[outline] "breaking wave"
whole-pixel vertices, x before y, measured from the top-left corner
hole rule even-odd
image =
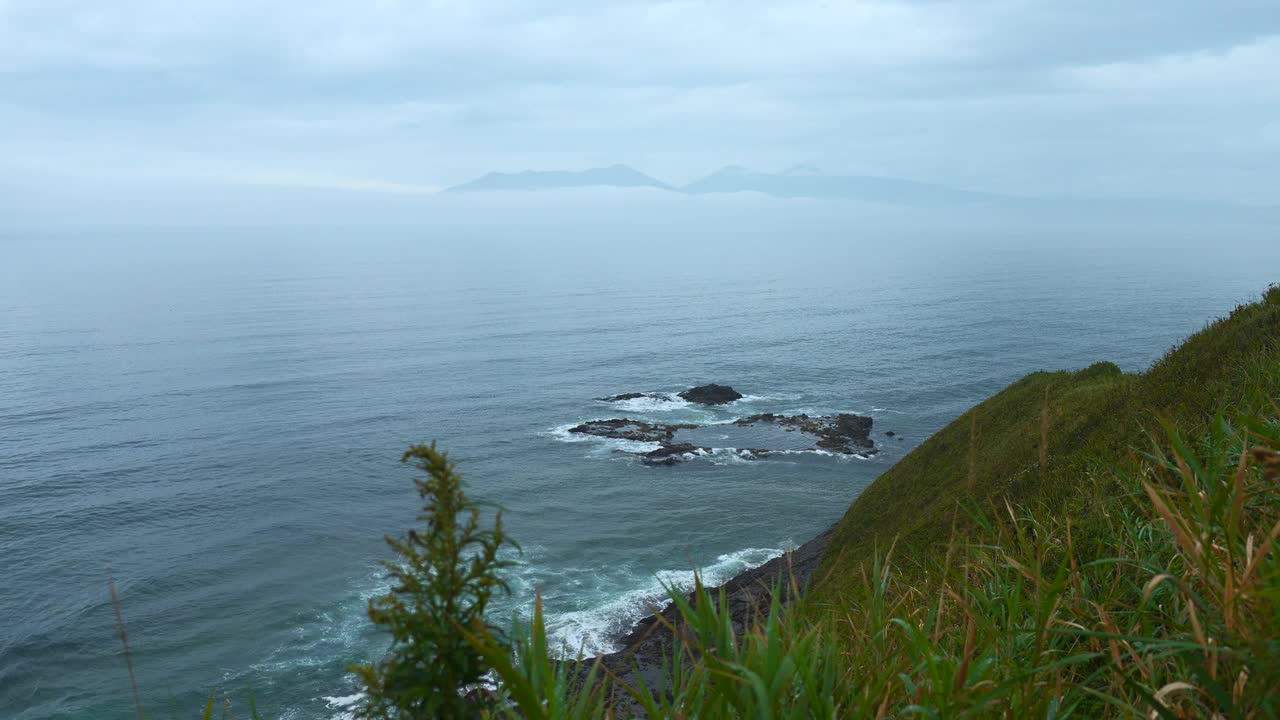
[[[550,644],[560,649],[561,657],[574,657],[580,652],[587,657],[620,650],[616,640],[632,628],[635,623],[657,609],[665,608],[670,602],[670,597],[664,585],[678,592],[689,592],[694,586],[695,571],[690,570],[661,570],[646,579],[637,576],[634,588],[611,597],[607,596],[589,607],[548,615],[547,628]],[[782,555],[782,548],[748,548],[718,556],[712,563],[699,570],[698,574],[706,586],[718,586],[736,575]]]

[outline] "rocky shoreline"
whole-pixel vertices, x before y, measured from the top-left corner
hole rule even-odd
[[[620,417],[585,421],[567,430],[571,433],[633,442],[651,447],[629,451],[644,464],[667,466],[728,450],[748,459],[764,458],[772,454],[809,451],[863,457],[873,456],[879,451],[871,436],[874,422],[871,417],[850,413],[823,415],[760,413],[717,424],[667,423]],[[769,612],[775,585],[781,590],[783,604],[791,602],[798,590],[802,594],[816,571],[834,530],[834,525],[802,545],[756,567],[737,574],[719,586],[706,588],[713,599],[724,592],[734,630],[741,632]],[[587,665],[599,662],[610,674],[631,685],[641,678],[649,688],[661,687],[663,662],[670,659],[674,638],[670,626],[680,626],[680,614],[674,603],[640,620],[614,640],[621,650],[578,661]],[[730,386],[711,384],[676,393],[632,392],[597,398],[600,402],[617,403],[645,399],[670,401],[676,398],[705,405],[724,405],[745,397]],[[731,433],[740,429],[748,432],[739,438],[759,438],[776,443],[771,447],[715,447],[687,440],[694,431]],[[629,717],[641,708],[625,693],[616,693],[613,702],[618,717]],[[895,437],[893,432],[884,432],[884,437]]]
[[[823,554],[835,529],[834,525],[806,543],[757,567],[742,572],[718,586],[707,589],[710,597],[717,598],[722,591],[725,595],[731,619],[736,632],[744,631],[756,618],[767,616],[773,599],[772,592],[775,585],[781,589],[783,603],[792,602],[796,590],[803,593],[818,568]],[[679,625],[679,612],[673,602],[659,612],[643,618],[616,641],[622,650],[582,660],[586,665],[599,661],[610,673],[630,685],[640,678],[651,688],[660,687],[663,662],[670,659],[674,639],[669,625]],[[623,717],[640,708],[624,692],[615,695],[615,710]],[[688,597],[692,603],[695,595],[691,592]]]

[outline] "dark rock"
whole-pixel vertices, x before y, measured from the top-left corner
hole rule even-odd
[[[645,456],[641,456],[641,463],[648,466],[673,466],[681,462],[684,458],[673,455],[660,458],[650,458]]]
[[[695,429],[697,425],[687,424],[670,424],[652,423],[631,419],[622,418],[618,419],[598,420],[587,421],[569,429],[569,432],[608,438],[646,442],[670,443],[675,433],[681,429]]]
[[[887,431],[884,433],[886,437],[891,437],[889,438],[895,437],[896,433],[893,431]]]
[[[596,400],[607,402],[616,402],[642,398],[649,396],[645,393],[633,392],[598,398]]]
[[[711,450],[687,443],[676,443],[678,444],[665,445],[656,450],[641,454],[641,462],[647,465],[673,465],[681,461],[686,454],[697,454]]]
[[[870,437],[873,424],[871,417],[845,413],[829,416],[811,416],[804,414],[790,416],[771,413],[761,413],[736,420],[734,425],[747,426],[757,423],[773,423],[790,432],[800,432],[813,437],[813,448],[844,454],[869,457],[878,451]],[[615,418],[603,420],[591,420],[570,428],[569,432],[608,438],[660,444],[656,450],[639,453],[641,461],[647,465],[673,465],[692,456],[710,454],[713,448],[701,447],[686,442],[676,443],[675,438],[677,431],[697,429],[699,425],[684,423],[657,423],[627,418]],[[776,452],[776,448],[737,449],[738,456],[745,458],[762,458]]]
[[[859,454],[865,457],[874,454],[874,443],[870,438],[873,421],[871,417],[845,413],[829,416],[810,417],[806,414],[790,416],[763,413],[736,420],[735,425],[749,425],[761,422],[771,422],[782,426],[789,430],[796,430],[816,436],[815,447],[845,454]]]
[[[714,452],[713,448],[703,447],[688,443],[674,443],[640,455],[641,463],[648,465],[670,466],[691,458],[710,454]],[[736,456],[746,459],[757,459],[766,457],[775,451],[765,448],[734,449]]]
[[[835,429],[843,436],[854,439],[865,438],[869,436],[873,422],[872,417],[850,414],[838,414],[835,419]]]
[[[679,393],[679,397],[688,401],[709,405],[725,404],[740,399],[743,395],[727,385],[709,384],[695,387]]]
[[[866,416],[841,413],[832,418],[824,418],[816,419],[817,427],[811,431],[820,438],[816,445],[822,448],[852,454],[856,452],[854,447],[873,448],[874,444],[869,437],[874,419]]]
[[[734,577],[717,588],[708,588],[708,596],[716,599],[722,590],[728,603],[730,619],[736,629],[741,632],[768,614],[772,598],[772,589],[776,584],[781,590],[781,601],[785,605],[795,599],[794,588],[804,592],[817,569],[822,555],[834,532],[834,526],[793,551]],[[584,669],[597,660],[611,673],[630,684],[641,678],[652,688],[660,680],[663,663],[670,660],[673,638],[671,626],[680,627],[682,621],[674,604],[637,622],[618,642],[624,649],[598,657],[583,659]],[[615,717],[637,717],[643,715],[642,709],[624,693],[618,693],[614,700]],[[695,601],[691,592],[688,599]]]

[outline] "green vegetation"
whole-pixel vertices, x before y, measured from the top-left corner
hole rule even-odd
[[[424,512],[417,518],[426,525],[422,532],[411,530],[402,538],[385,538],[403,563],[384,562],[394,583],[388,595],[370,600],[368,613],[372,621],[390,631],[393,643],[388,653],[378,663],[351,668],[362,681],[365,696],[360,718],[440,718],[444,720],[474,716],[475,705],[463,694],[467,687],[479,683],[491,667],[467,636],[467,630],[492,638],[495,630],[485,624],[484,612],[493,593],[508,591],[498,572],[509,563],[498,559],[498,552],[507,542],[498,513],[492,530],[481,529],[481,508],[467,498],[461,487],[461,477],[436,446],[414,445],[402,456],[402,462],[413,461],[427,476],[416,481]]]
[[[561,662],[548,645],[539,602],[531,623],[503,636],[484,624],[483,604],[495,587],[500,526],[486,535],[443,456],[415,447],[432,480],[422,483],[428,534],[394,544],[408,564],[390,567],[399,585],[369,610],[375,621],[392,628],[395,645],[381,665],[360,669],[370,694],[368,714],[375,717],[611,718],[963,718],[1280,718],[1280,286],[1208,326],[1139,375],[1102,362],[1076,372],[1035,372],[970,410],[913,451],[870,486],[845,514],[806,596],[791,608],[775,603],[744,631],[735,626],[726,600],[699,587],[692,602],[674,593],[681,621],[659,620],[675,637],[667,663],[647,681],[599,662]],[[491,669],[498,688],[468,703],[459,692]]]
[[[899,561],[914,564],[935,558],[951,541],[953,523],[959,523],[962,539],[973,526],[961,509],[988,499],[1030,504],[1040,515],[1066,515],[1082,526],[1076,531],[1094,535],[1093,520],[1102,517],[1119,497],[1140,491],[1124,479],[1139,469],[1136,455],[1171,430],[1188,437],[1202,437],[1217,412],[1233,418],[1254,418],[1273,410],[1280,382],[1280,287],[1271,287],[1262,302],[1238,307],[1230,316],[1214,322],[1163,357],[1146,373],[1126,376],[1112,363],[1101,362],[1077,372],[1039,372],[1028,375],[958,418],[892,467],[860,495],[840,522],[822,573],[817,595],[834,602],[858,575],[857,568],[871,553],[897,542]],[[1111,538],[1108,528],[1098,527],[1098,552],[1104,554]]]
[[[838,604],[819,592],[794,610],[774,606],[749,632],[736,633],[725,600],[702,593],[693,604],[676,594],[683,621],[672,628],[679,638],[661,682],[665,691],[606,677],[603,684],[574,683],[563,665],[546,660],[544,638],[517,654],[520,662],[502,663],[498,644],[486,644],[512,703],[483,711],[486,717],[607,718],[613,706],[649,718],[1037,717],[1275,718],[1280,710],[1280,563],[1275,545],[1280,532],[1280,428],[1274,415],[1237,426],[1219,415],[1194,444],[1175,431],[1165,437],[1168,449],[1137,457],[1138,472],[1088,481],[1077,488],[1085,494],[1108,484],[1132,483],[1142,494],[1100,502],[1108,509],[1094,520],[1096,555],[1084,550],[1073,518],[1001,501],[965,510],[972,530],[950,544],[935,561],[912,556],[903,548],[867,556]],[[533,636],[542,638],[541,618],[534,618]]]

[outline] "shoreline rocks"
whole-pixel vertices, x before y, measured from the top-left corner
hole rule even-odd
[[[782,453],[817,452],[862,457],[873,456],[880,450],[872,439],[874,418],[849,412],[824,415],[765,413],[705,424],[653,422],[624,417],[586,421],[570,429],[574,433],[656,444],[657,448],[630,451],[643,465],[672,466],[692,459],[731,452],[742,458],[754,459]],[[787,606],[807,587],[835,530],[833,526],[794,550],[729,579],[720,586],[706,588],[712,598],[724,592],[732,625],[740,632],[768,613],[775,586],[780,590],[780,601]],[[661,683],[663,663],[669,660],[675,638],[668,626],[680,626],[679,611],[670,603],[665,608],[642,618],[615,639],[620,650],[567,664],[600,662],[609,673],[632,685],[640,679],[653,688]],[[692,404],[723,405],[744,397],[730,386],[711,384],[679,392],[678,397]],[[624,693],[613,694],[613,710],[618,718],[643,714],[635,701]],[[624,393],[596,399],[610,403],[645,398],[672,401],[677,395],[666,393]],[[733,428],[748,428],[752,426],[772,426],[734,432]],[[737,441],[742,447],[718,447]],[[892,431],[880,432],[886,438],[896,437]],[[757,444],[770,444],[774,447],[753,447]],[[799,433],[802,438],[782,433]]]
[[[568,430],[571,433],[584,434],[607,438],[644,442],[671,443],[676,432],[681,429],[696,429],[699,425],[684,423],[672,424],[654,423],[624,418],[602,420],[592,420],[584,422]]]
[[[706,405],[723,405],[740,399],[745,396],[730,386],[712,383],[693,387],[675,394],[660,392],[629,392],[596,398],[597,401],[613,403],[645,398],[650,398],[658,400],[671,400],[674,396],[689,402]]]
[[[742,633],[756,619],[767,615],[773,598],[772,591],[776,584],[781,590],[780,600],[785,606],[796,599],[796,590],[803,594],[819,565],[822,556],[835,530],[832,526],[801,546],[750,570],[743,571],[719,586],[706,588],[710,598],[717,598],[720,592],[725,593],[731,621],[736,631]],[[674,636],[668,626],[680,627],[680,615],[674,603],[638,621],[616,641],[623,649],[595,657],[583,658],[580,662],[589,665],[598,660],[608,671],[630,685],[641,678],[650,688],[661,682],[663,664],[670,660]],[[626,693],[616,693],[613,699],[616,717],[630,717],[641,710]],[[692,603],[695,595],[691,592],[687,596]],[[658,622],[659,615],[665,622]]]
[[[818,438],[815,444],[817,448],[839,452],[843,454],[860,454],[875,450],[875,445],[870,436],[874,421],[872,417],[846,413],[842,413],[831,416],[811,416],[804,414],[789,416],[770,413],[764,413],[737,420],[734,425],[744,426],[760,423],[772,423],[809,434]]]
[[[670,466],[683,461],[727,451],[747,459],[756,459],[779,453],[820,451],[866,458],[876,454],[878,449],[871,436],[874,421],[871,417],[850,413],[815,416],[805,414],[789,415],[761,413],[733,420],[732,425],[743,428],[759,424],[773,424],[789,432],[799,432],[814,439],[812,445],[781,440],[766,433],[748,433],[738,440],[741,444],[710,447],[706,434],[680,437],[681,430],[698,430],[711,427],[705,424],[653,422],[626,417],[590,420],[570,428],[568,432],[612,439],[659,444],[656,449],[622,450],[638,456],[643,465]],[[687,402],[710,406],[726,405],[745,396],[730,386],[713,383],[694,387],[676,394],[661,392],[629,392],[596,398],[597,401],[613,403],[646,398],[670,402],[677,397]],[[893,432],[885,432],[885,437],[894,437]]]
[[[695,430],[706,426],[689,423],[656,423],[629,418],[613,418],[587,421],[571,428],[568,432],[606,438],[660,444],[658,448],[634,453],[647,465],[669,466],[692,458],[713,454],[717,448],[686,442],[676,442],[676,435],[681,430]],[[733,425],[742,427],[762,423],[770,423],[814,437],[813,445],[803,450],[823,450],[840,454],[867,457],[877,454],[878,450],[870,436],[874,420],[868,416],[844,413],[829,416],[785,415],[763,413],[736,420]],[[734,451],[738,456],[749,459],[761,458],[776,453],[797,451],[764,447],[742,448],[720,448]]]
[[[694,387],[682,392],[678,393],[679,397],[687,401],[708,405],[721,405],[741,399],[743,395],[729,386],[716,384],[715,383]]]
[[[640,456],[642,464],[651,465],[673,465],[684,460],[684,455],[699,455],[712,453],[711,448],[706,448],[687,443],[677,443],[675,444],[665,445],[655,450],[644,453]]]
[[[617,402],[649,397],[655,397],[656,395],[648,393],[636,392],[631,392],[606,397],[596,398],[598,401],[607,402]],[[666,397],[665,395],[660,397]]]

